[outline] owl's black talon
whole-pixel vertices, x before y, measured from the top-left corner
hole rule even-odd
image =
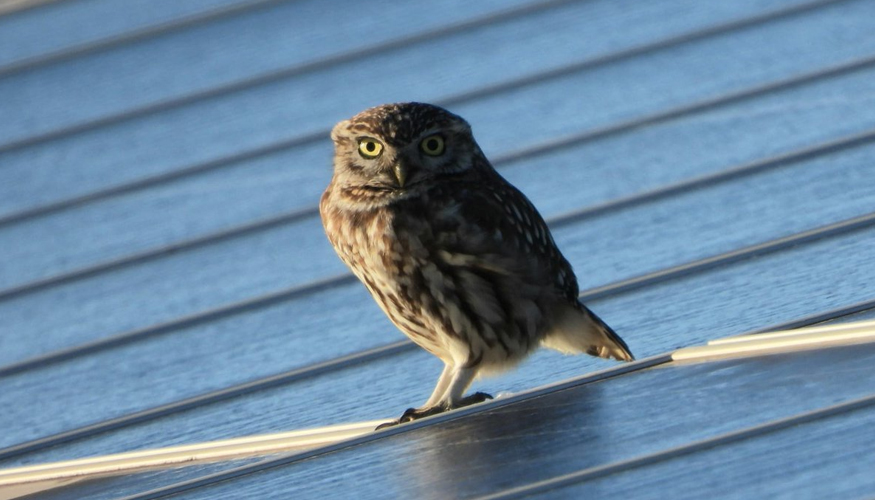
[[[386,422],[377,426],[374,430],[377,431],[398,425],[401,423],[400,419],[396,419],[388,422]]]
[[[442,405],[437,405],[426,408],[411,408],[405,411],[399,419],[401,423],[409,422],[415,420],[442,413],[450,409]]]
[[[477,392],[461,399],[455,407],[460,408],[494,399],[493,396],[483,392]]]
[[[374,429],[376,430],[380,430],[416,420],[448,411],[450,409],[440,405],[430,407],[428,408],[410,408],[405,411],[400,418],[381,424]]]
[[[444,405],[438,405],[427,408],[408,408],[399,419],[384,423],[377,426],[375,430],[379,430],[438,414],[457,408],[461,408],[493,399],[493,396],[483,392],[477,392],[473,394],[463,398],[455,405],[451,407]]]
[[[375,430],[379,430],[415,420],[415,419],[422,418],[429,415],[422,413],[429,409],[407,408],[409,409],[405,410],[401,417],[395,420],[378,425]]]
[[[423,410],[416,408],[407,408],[399,419],[399,422],[406,422],[414,420],[418,417],[418,412],[420,412]]]

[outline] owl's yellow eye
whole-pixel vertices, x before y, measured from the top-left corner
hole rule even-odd
[[[363,138],[359,140],[359,152],[364,158],[371,159],[378,157],[382,153],[383,145],[375,139],[369,138]]]
[[[432,156],[439,156],[445,151],[445,143],[442,136],[436,134],[427,137],[422,140],[420,144],[421,150],[426,154]]]

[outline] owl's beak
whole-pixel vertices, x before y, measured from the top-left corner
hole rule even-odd
[[[393,168],[395,177],[398,182],[399,187],[404,187],[406,181],[408,176],[408,169],[404,164],[399,162],[395,164]]]

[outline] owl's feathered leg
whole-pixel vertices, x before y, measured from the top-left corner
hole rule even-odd
[[[456,408],[463,399],[462,396],[467,388],[470,386],[477,373],[477,368],[462,366],[458,366],[453,369],[448,386],[440,402],[444,406],[448,409]]]
[[[491,395],[482,392],[478,392],[463,398],[463,395],[477,374],[477,368],[463,367],[453,372],[453,377],[445,394],[445,398],[441,405],[447,410],[465,407],[474,404],[482,402],[488,399],[492,399]]]
[[[399,420],[401,423],[418,419],[481,402],[493,398],[489,395],[479,392],[467,397],[463,397],[464,392],[470,385],[477,373],[477,367],[453,365],[447,364],[438,381],[435,391],[423,407],[407,409]]]
[[[445,364],[444,368],[440,376],[433,392],[429,398],[423,406],[423,408],[428,408],[437,405],[443,398],[454,375],[453,365],[449,364]]]

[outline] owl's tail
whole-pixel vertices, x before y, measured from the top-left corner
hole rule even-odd
[[[541,343],[546,347],[568,354],[584,353],[604,358],[611,358],[621,361],[633,361],[634,357],[625,342],[610,327],[583,304],[579,304],[579,308],[568,304],[564,304],[553,311],[553,322],[552,327],[546,334]]]

